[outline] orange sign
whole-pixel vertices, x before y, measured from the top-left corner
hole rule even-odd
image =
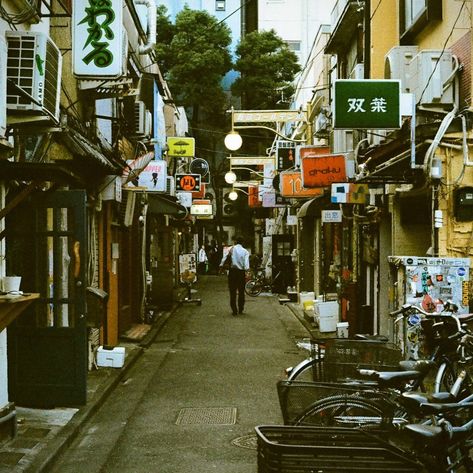
[[[302,175],[300,171],[290,171],[286,172],[279,173],[280,179],[280,192],[283,197],[291,198],[295,198],[302,197],[300,198],[312,197],[323,194],[323,188],[318,188],[304,189],[302,181]]]
[[[328,155],[308,157],[303,158],[301,154],[301,166],[303,181],[303,187],[308,188],[321,187],[325,187],[338,182],[346,182],[346,159],[344,155]]]
[[[175,176],[176,186],[176,190],[181,191],[199,191],[201,184],[201,178],[200,174],[176,174]]]

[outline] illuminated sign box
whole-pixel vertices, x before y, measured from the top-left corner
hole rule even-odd
[[[334,82],[334,114],[333,129],[397,129],[401,127],[400,86],[400,80],[359,80],[341,79]]]
[[[168,153],[169,156],[184,157],[195,157],[195,139],[190,137],[167,137]]]
[[[213,209],[211,204],[192,204],[190,212],[191,215],[200,216],[208,216],[213,214],[212,208]]]

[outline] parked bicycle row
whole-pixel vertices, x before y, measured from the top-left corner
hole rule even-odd
[[[412,350],[407,350],[401,336],[398,343],[389,342],[385,337],[359,335],[352,339],[306,340],[299,342],[298,347],[309,349],[309,356],[296,366],[287,370],[288,379],[279,381],[277,388],[284,426],[257,426],[258,472],[346,472],[359,471],[458,472],[473,472],[470,450],[473,445],[473,332],[469,325],[473,318],[472,314],[458,315],[454,304],[446,304],[445,310],[440,313],[429,313],[409,304],[392,313],[393,325],[418,323],[423,349],[415,352],[426,354],[424,358],[412,359]]]

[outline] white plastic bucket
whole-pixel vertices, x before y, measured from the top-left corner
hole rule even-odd
[[[2,285],[2,290],[5,292],[9,292],[18,291],[20,290],[21,280],[23,278],[16,276],[7,276],[3,278]]]
[[[299,295],[299,302],[302,309],[304,309],[304,302],[309,301],[312,303],[315,297],[314,292],[300,292]]]

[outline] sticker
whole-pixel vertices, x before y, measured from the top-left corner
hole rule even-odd
[[[465,268],[461,267],[459,269],[458,267],[457,273],[459,276],[463,276],[467,273],[466,272]]]

